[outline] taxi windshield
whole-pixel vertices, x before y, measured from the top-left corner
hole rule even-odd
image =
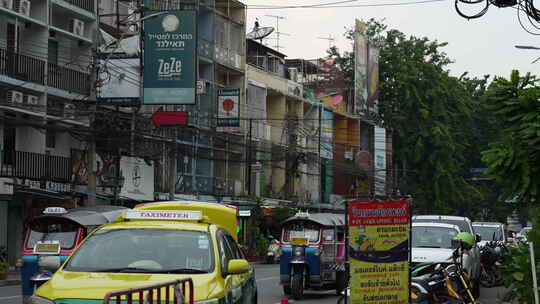
[[[475,233],[480,235],[482,240],[487,241],[503,241],[503,232],[501,228],[500,227],[492,226],[473,226],[475,231]]]
[[[207,273],[212,271],[214,267],[211,242],[208,233],[196,231],[159,229],[101,229],[92,234],[73,255],[65,267],[65,271],[86,272],[130,272],[153,273]]]

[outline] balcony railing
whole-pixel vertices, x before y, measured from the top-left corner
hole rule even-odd
[[[45,82],[45,62],[31,57],[8,51],[4,49],[0,49],[0,74],[8,76],[19,80],[31,82],[43,85]]]
[[[86,95],[90,94],[90,87],[89,74],[63,67],[50,63],[48,65],[48,75],[47,84],[52,87],[68,91]]]
[[[73,5],[81,8],[90,12],[94,13],[94,0],[63,0],[66,2]]]
[[[69,182],[71,177],[71,158],[59,156],[55,156],[30,152],[16,151],[3,151],[2,160],[0,163],[0,177],[13,177],[37,180],[41,180],[61,182]]]

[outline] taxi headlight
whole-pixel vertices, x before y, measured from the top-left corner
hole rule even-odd
[[[194,304],[219,304],[219,299],[208,299],[210,300],[195,301]]]
[[[53,304],[55,303],[51,300],[47,299],[34,295],[29,298],[29,303],[32,304]]]

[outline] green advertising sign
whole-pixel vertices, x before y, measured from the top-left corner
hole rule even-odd
[[[167,11],[145,11],[145,17],[162,12],[166,13],[144,20],[144,64],[143,87],[143,104],[195,104],[196,78],[196,12],[188,10],[171,10]]]

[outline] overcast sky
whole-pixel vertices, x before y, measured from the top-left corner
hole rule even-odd
[[[248,7],[248,15],[247,32],[252,28],[256,17],[262,26],[276,26],[276,19],[264,15],[278,15],[286,18],[279,22],[279,30],[291,36],[281,36],[280,45],[284,47],[281,51],[291,58],[301,58],[310,59],[324,56],[328,45],[328,41],[316,38],[332,35],[335,40],[335,45],[341,49],[351,50],[352,46],[343,36],[344,29],[353,25],[355,18],[366,20],[371,18],[384,19],[386,24],[407,34],[450,43],[443,49],[456,62],[450,66],[452,74],[458,75],[467,70],[473,75],[480,76],[486,74],[504,76],[508,77],[512,68],[525,72],[530,72],[540,75],[540,63],[530,64],[533,60],[540,56],[540,51],[514,49],[515,44],[540,46],[540,37],[529,34],[522,29],[517,19],[516,10],[512,8],[500,9],[493,7],[481,18],[468,21],[456,13],[453,0],[439,2],[400,6],[345,8],[287,9],[273,10],[249,9],[257,5],[304,5],[333,2],[339,0],[242,0]],[[359,0],[349,4],[353,5],[408,2],[413,0]],[[275,39],[265,41],[270,45],[275,45]],[[270,37],[276,37],[273,33]]]

